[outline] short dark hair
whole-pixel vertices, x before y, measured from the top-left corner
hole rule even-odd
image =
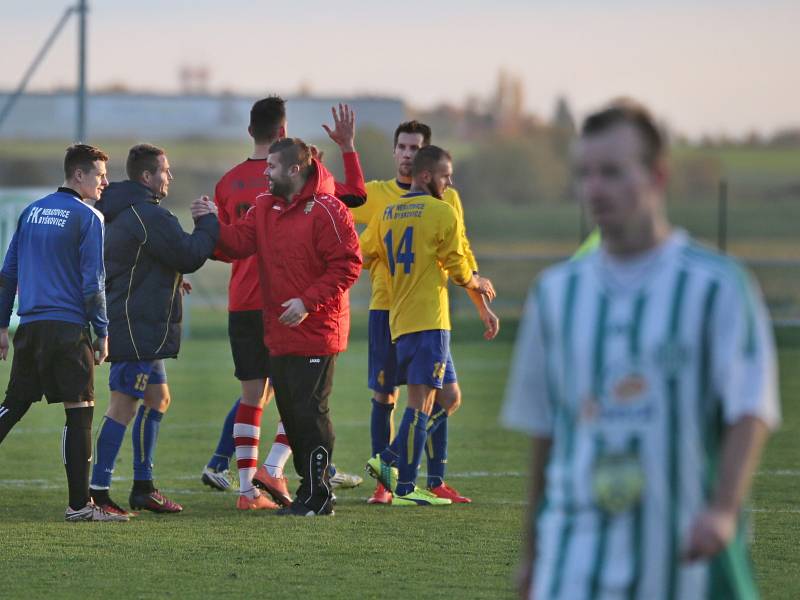
[[[158,168],[158,157],[165,154],[164,150],[156,146],[149,144],[139,144],[132,147],[129,151],[126,163],[126,172],[130,180],[135,181],[139,181],[144,171],[148,171],[152,174],[156,172]]]
[[[80,169],[86,172],[91,171],[94,162],[99,160],[105,162],[109,160],[108,155],[98,148],[90,145],[82,144],[75,144],[67,148],[64,160],[64,168],[65,178],[68,180],[74,176],[76,170]]]
[[[285,125],[286,121],[286,115],[285,100],[278,96],[273,95],[254,102],[250,112],[250,121],[249,126],[251,134],[255,142],[262,144],[270,142],[277,138],[281,127]]]
[[[310,148],[299,138],[285,138],[272,144],[269,149],[269,154],[279,154],[281,163],[285,167],[296,165],[300,166],[301,172],[305,173],[310,168],[312,161],[312,154]]]
[[[432,135],[431,128],[427,125],[416,120],[411,120],[399,124],[394,133],[394,143],[393,147],[396,147],[400,133],[417,134],[421,134],[423,137],[423,146],[427,146],[430,144]]]
[[[627,124],[632,126],[638,133],[642,141],[643,149],[642,161],[648,168],[652,168],[666,153],[666,139],[650,112],[641,104],[630,99],[623,98],[611,102],[607,107],[588,116],[584,121],[581,128],[581,137],[588,137],[604,132],[618,125]]]
[[[432,172],[440,162],[445,159],[451,162],[452,158],[449,152],[437,146],[431,145],[427,145],[420,149],[416,154],[413,161],[412,170],[412,176],[415,176],[424,171],[428,171]]]

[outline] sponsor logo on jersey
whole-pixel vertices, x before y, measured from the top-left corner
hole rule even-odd
[[[62,228],[64,227],[71,213],[70,210],[63,209],[36,207],[33,207],[29,213],[25,223],[41,225],[50,225]]]
[[[654,415],[655,406],[652,391],[652,376],[649,369],[645,369],[638,365],[622,364],[609,367],[605,371],[599,397],[593,394],[588,394],[580,406],[580,416],[583,421],[613,421],[642,422],[651,420]]]

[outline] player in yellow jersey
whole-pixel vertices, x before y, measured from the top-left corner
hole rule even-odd
[[[428,434],[428,425],[438,390],[446,383],[456,384],[456,375],[449,347],[450,324],[447,276],[456,284],[481,294],[487,303],[496,296],[491,281],[475,274],[465,252],[463,226],[453,207],[440,200],[451,183],[452,163],[450,155],[439,147],[429,145],[419,150],[414,158],[411,190],[375,217],[362,237],[362,251],[366,266],[379,260],[388,272],[390,298],[389,321],[392,341],[396,343],[397,363],[396,384],[408,384],[408,405],[393,443],[368,461],[367,470],[395,493],[392,506],[406,506],[450,504],[452,500],[418,488],[415,484],[420,459]]]
[[[389,330],[389,280],[387,268],[378,260],[369,267],[372,291],[369,309],[369,324],[368,385],[373,393],[370,424],[373,455],[383,450],[391,441],[392,415],[398,397],[395,379],[396,357]],[[368,202],[351,210],[356,223],[368,225],[374,216],[383,212],[386,206],[396,202],[410,190],[412,163],[418,150],[430,144],[432,131],[426,124],[414,121],[400,123],[394,133],[393,153],[396,169],[396,178],[371,181],[366,184]],[[428,479],[427,486],[436,494],[460,503],[470,501],[444,482],[447,459],[448,417],[460,407],[461,393],[457,382],[447,383],[438,391],[426,447]],[[457,191],[449,186],[443,193],[441,200],[453,207],[460,222],[465,254],[473,272],[478,273],[478,266],[466,235],[462,205]],[[495,337],[499,328],[499,320],[479,293],[467,291],[486,328],[485,337],[490,340]],[[386,504],[391,502],[391,493],[379,482],[368,504]]]

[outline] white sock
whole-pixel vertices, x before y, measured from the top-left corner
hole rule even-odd
[[[267,457],[264,462],[264,466],[272,477],[282,477],[285,465],[292,453],[282,422],[279,422],[274,440]]]

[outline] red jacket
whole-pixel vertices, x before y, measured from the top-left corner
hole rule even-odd
[[[268,179],[264,173],[267,159],[254,159],[250,158],[230,169],[220,180],[215,187],[214,201],[218,208],[219,222],[226,224],[232,224],[244,219],[249,208],[255,205],[255,200],[258,195],[268,192]],[[242,260],[233,260],[218,252],[214,254],[215,259],[233,263],[229,287],[228,311],[262,310],[262,296],[259,283],[257,259],[254,255]],[[323,187],[319,191],[330,193],[343,200],[349,207],[362,205],[366,198],[364,179],[357,152],[347,152],[342,154],[345,177],[345,182],[334,181],[332,176],[323,169]]]
[[[288,204],[282,199],[267,193],[258,197],[254,206],[243,220],[233,224],[221,224],[217,249],[231,258],[243,258],[257,253],[260,286],[264,302],[263,314],[266,344],[272,355],[320,356],[338,353],[346,349],[349,330],[349,303],[348,290],[359,277],[362,262],[358,239],[350,212],[342,202],[326,191],[331,189],[330,174],[314,159],[312,173],[303,189]],[[286,327],[277,320],[285,310],[281,303],[297,296],[301,299],[309,313],[308,317],[297,327]]]

